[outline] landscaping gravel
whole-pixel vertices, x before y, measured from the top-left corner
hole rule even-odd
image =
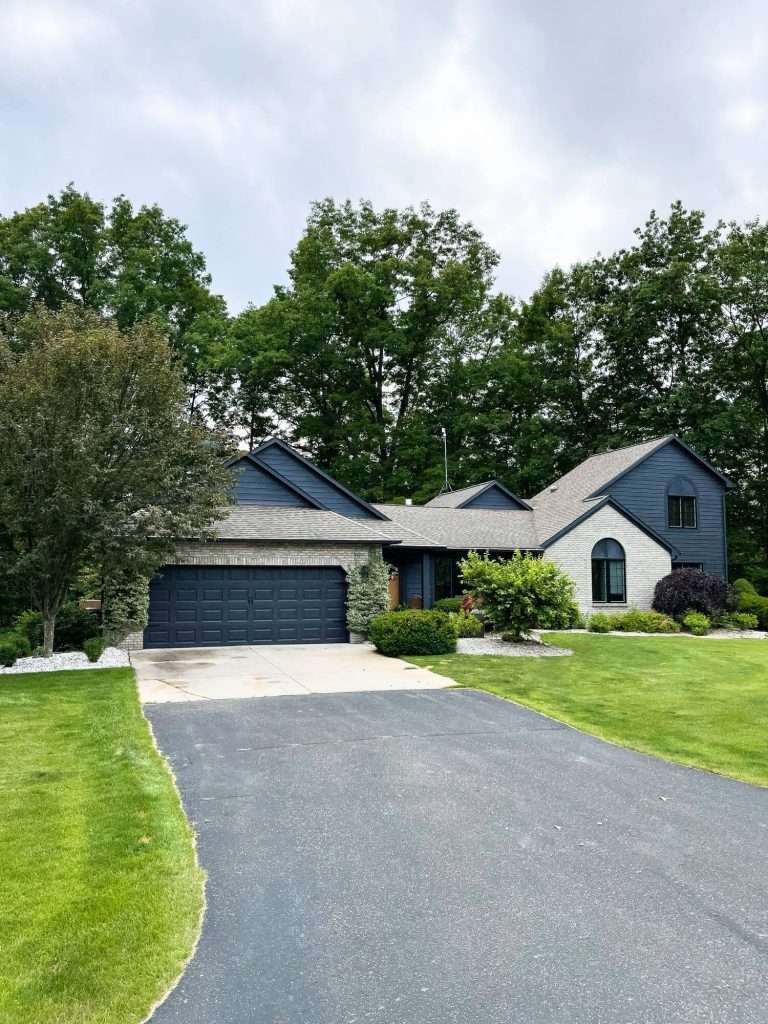
[[[519,643],[506,642],[497,637],[486,637],[484,638],[460,638],[457,642],[457,653],[472,655],[487,655],[550,657],[568,656],[572,654],[572,650],[530,641]]]
[[[127,652],[114,647],[110,647],[105,649],[97,663],[91,663],[83,652],[64,652],[56,653],[49,658],[35,657],[19,658],[13,667],[0,667],[0,674],[13,674],[69,670],[80,670],[84,669],[126,667],[130,664]]]

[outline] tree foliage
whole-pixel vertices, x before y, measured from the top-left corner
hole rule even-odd
[[[188,390],[189,411],[194,413],[206,398],[218,413],[221,402],[221,378],[216,367],[216,353],[225,340],[227,329],[226,307],[222,298],[212,293],[204,256],[186,238],[186,227],[154,205],[135,208],[125,196],[118,196],[109,208],[69,185],[57,196],[49,195],[45,202],[8,216],[0,216],[0,315],[21,314],[39,303],[54,311],[70,303],[113,319],[122,331],[150,319],[166,334],[182,365]]]
[[[174,538],[202,535],[227,499],[227,478],[214,437],[186,419],[184,387],[164,337],[148,323],[123,331],[94,312],[65,305],[59,313],[35,306],[18,325],[23,346],[0,337],[0,515],[15,576],[28,584],[32,605],[42,613],[46,628],[45,647],[51,653],[55,618],[76,575],[87,566],[99,565],[104,575],[151,573],[173,550]]]
[[[533,629],[571,628],[579,618],[574,598],[574,585],[571,579],[552,562],[517,552],[509,559],[495,559],[472,551],[458,566],[463,583],[478,602],[496,630],[511,633],[516,640],[521,640]]]
[[[377,615],[388,610],[389,604],[389,595],[388,590],[389,570],[380,553],[372,551],[367,562],[352,568],[348,575],[347,606],[347,624],[350,631],[361,634],[366,634],[371,620]]]
[[[417,209],[375,211],[369,202],[337,204],[330,199],[314,204],[304,234],[291,255],[290,285],[276,288],[274,296],[263,308],[246,310],[233,325],[233,351],[243,405],[241,417],[247,428],[255,420],[264,426],[264,395],[272,402],[271,425],[287,425],[290,439],[304,441],[324,466],[370,496],[383,498],[412,489],[425,434],[439,435],[439,423],[425,427],[423,415],[446,372],[463,373],[493,342],[500,299],[492,300],[490,292],[498,257],[473,226],[461,221],[456,211],[435,212],[427,203]]]

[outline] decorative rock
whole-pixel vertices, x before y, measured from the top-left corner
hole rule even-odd
[[[97,663],[91,663],[83,652],[62,652],[54,653],[50,658],[36,657],[27,657],[18,659],[13,667],[0,668],[0,674],[20,674],[53,671],[124,667],[128,667],[130,663],[129,658],[126,652],[110,646],[104,650]]]

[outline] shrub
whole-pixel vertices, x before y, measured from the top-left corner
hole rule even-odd
[[[371,554],[367,563],[355,567],[349,572],[348,579],[347,608],[347,627],[352,632],[366,634],[373,618],[388,610],[389,604],[389,594],[388,589],[389,569],[378,552]]]
[[[433,609],[451,613],[459,613],[463,608],[463,596],[456,596],[454,597],[448,597],[440,599],[434,602]]]
[[[100,637],[91,637],[84,642],[83,649],[90,662],[94,663],[98,661],[105,648],[105,641]]]
[[[710,619],[702,613],[694,610],[690,610],[682,616],[683,626],[694,635],[699,636],[703,636],[707,634],[711,625]]]
[[[17,649],[15,643],[10,639],[0,639],[0,667],[12,667],[15,663],[17,659]]]
[[[756,630],[759,625],[758,617],[754,614],[746,612],[731,612],[720,614],[712,624],[721,628],[736,630]]]
[[[107,643],[119,644],[129,633],[143,630],[148,620],[149,592],[149,578],[143,574],[127,570],[120,573],[113,573],[104,580],[103,593],[102,633]]]
[[[569,628],[577,622],[579,613],[574,601],[574,584],[554,563],[516,552],[509,560],[497,560],[471,552],[459,565],[463,582],[482,603],[483,610],[496,629],[513,634],[518,639],[535,628],[548,629]]]
[[[738,611],[751,614],[757,617],[759,629],[768,630],[768,599],[758,594],[753,584],[747,579],[741,578],[734,582]]]
[[[606,633],[614,628],[613,623],[615,616],[605,613],[598,613],[591,614],[588,621],[588,630],[597,633]]]
[[[368,636],[370,640],[381,653],[390,656],[443,654],[456,651],[456,633],[455,628],[448,615],[441,611],[418,611],[410,610],[401,612],[385,612],[372,619],[368,628]]]
[[[680,627],[676,621],[669,616],[655,611],[645,611],[637,609],[632,609],[613,616],[613,629],[626,632],[657,633],[676,633],[680,631]]]
[[[56,621],[54,643],[54,651],[81,651],[85,640],[99,633],[98,617],[92,612],[83,610],[74,601],[63,604]],[[43,631],[42,616],[37,611],[25,611],[17,618],[15,626],[16,631],[26,636],[34,649],[43,645]]]
[[[697,611],[709,617],[720,611],[732,608],[735,603],[735,594],[725,579],[717,575],[708,574],[698,569],[687,568],[674,571],[658,581],[655,588],[653,606],[655,610],[678,619],[688,611]]]
[[[478,616],[461,612],[455,613],[450,613],[449,616],[459,637],[467,638],[484,636],[484,628],[481,620]]]

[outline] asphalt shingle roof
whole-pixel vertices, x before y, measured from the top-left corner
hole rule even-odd
[[[600,490],[639,461],[667,443],[671,437],[666,436],[643,443],[592,456],[527,501],[533,506],[538,536],[543,544],[601,501]]]
[[[467,509],[379,504],[374,506],[386,515],[399,527],[409,531],[409,535],[404,535],[400,547],[414,547],[435,546],[463,550],[514,550],[520,548],[531,550],[539,548],[533,513],[525,510]]]
[[[400,534],[391,524],[372,519],[365,525],[358,519],[344,517],[332,511],[281,507],[268,507],[249,505],[239,505],[227,510],[224,517],[213,526],[218,540],[279,541],[358,542],[376,543],[399,539]],[[386,532],[381,530],[382,525],[387,527]]]
[[[447,492],[436,496],[425,503],[426,507],[433,508],[443,507],[446,508],[458,508],[463,502],[467,501],[488,487],[489,481],[470,486],[454,491]]]

